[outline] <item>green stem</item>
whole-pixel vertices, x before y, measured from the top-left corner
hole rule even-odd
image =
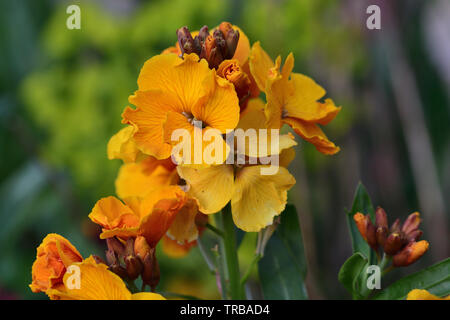
[[[222,211],[222,213],[217,215],[218,227],[223,230],[224,236],[220,241],[221,253],[222,258],[224,261],[229,288],[229,295],[232,300],[241,299],[243,298],[240,282],[240,275],[235,233],[234,224],[232,217],[230,203]]]
[[[208,223],[207,225],[206,223],[206,228],[207,228],[216,234],[221,237],[223,237],[223,232],[217,228],[212,225]]]

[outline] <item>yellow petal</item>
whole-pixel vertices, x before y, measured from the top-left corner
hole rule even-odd
[[[203,121],[204,126],[209,126],[213,128],[218,129],[221,133],[225,133],[229,130],[234,129],[238,123],[240,110],[238,97],[232,83],[218,76],[216,76],[215,88],[207,100],[205,105],[199,104],[193,106],[192,111],[193,116],[197,119]]]
[[[239,32],[239,40],[233,58],[239,61],[241,65],[243,65],[247,62],[250,52],[250,43],[248,38],[242,30],[238,27],[234,25],[233,24],[233,29],[237,29]]]
[[[273,137],[278,138],[278,149],[275,143],[272,147],[272,128],[267,128],[266,123],[267,125],[264,109],[264,104],[261,99],[257,98],[249,100],[246,110],[241,116],[237,129],[241,129],[251,134],[253,129],[255,139],[247,138],[245,140],[241,137],[239,141],[238,137],[243,133],[235,132],[236,142],[236,148],[238,153],[246,155],[253,158],[279,154],[283,150],[297,145],[294,137],[291,133],[280,135],[279,130]]]
[[[292,127],[297,134],[307,141],[311,143],[315,146],[318,151],[324,154],[331,155],[339,152],[340,148],[336,146],[333,142],[329,141],[328,139],[321,129],[317,125],[301,121],[295,118],[286,118],[282,120]]]
[[[184,112],[190,112],[192,107],[201,99],[208,95],[214,86],[215,72],[208,67],[208,63],[203,59],[199,61],[198,56],[194,54],[184,55],[182,59],[176,55],[172,54],[164,54],[155,56],[145,62],[138,78],[138,84],[139,90],[158,90],[172,95],[177,98],[177,106],[180,106]]]
[[[236,173],[235,190],[231,202],[232,213],[234,222],[237,227],[247,232],[258,232],[263,228],[273,223],[273,218],[278,215],[284,210],[287,199],[287,192],[295,183],[295,179],[284,167],[280,167],[277,174],[272,175],[261,175],[261,168],[266,166],[249,166],[243,168]]]
[[[131,295],[131,300],[167,300],[161,295],[156,293],[148,292],[140,292]]]
[[[122,159],[126,163],[135,161],[141,153],[136,144],[133,138],[134,133],[137,131],[137,128],[131,125],[121,129],[121,130],[111,137],[108,143],[107,147],[107,151],[108,159]]]
[[[188,185],[188,195],[198,201],[200,212],[207,214],[211,214],[220,211],[229,201],[233,193],[234,185],[234,181],[233,166],[229,165],[221,165],[217,166],[212,166],[205,168],[193,168],[182,166],[178,166],[177,169],[180,177],[186,181]]]
[[[120,277],[108,270],[108,267],[104,264],[97,264],[92,256],[91,256],[82,262],[73,264],[79,268],[79,274],[81,278],[79,289],[71,287],[70,277],[75,275],[75,273],[66,273],[64,276],[64,281],[65,287],[60,290],[51,290],[49,293],[55,297],[64,300],[131,300],[131,294]]]
[[[195,222],[195,219],[198,212],[198,206],[195,200],[189,199],[183,207],[176,216],[167,233],[169,237],[175,240],[181,244],[186,242],[190,242],[196,240],[198,236],[198,229]]]
[[[336,107],[331,99],[327,99],[324,103],[316,102],[324,96],[325,90],[314,82],[315,81],[303,75],[293,73],[291,82],[294,86],[294,93],[286,98],[284,109],[284,116],[297,118],[307,122],[319,123],[325,125],[335,118],[335,117],[341,108]]]
[[[123,199],[130,197],[143,197],[157,188],[173,183],[176,179],[176,171],[174,166],[172,170],[167,169],[164,165],[154,165],[162,161],[151,157],[138,163],[128,163],[121,166],[118,176],[115,182],[117,195]]]
[[[406,300],[450,300],[450,295],[448,295],[444,297],[439,297],[435,295],[432,294],[426,290],[414,289],[408,293]]]
[[[253,77],[256,83],[261,91],[265,92],[266,86],[266,80],[268,79],[270,70],[274,67],[274,62],[269,56],[261,47],[259,41],[254,43],[251,49],[249,60],[250,64],[250,70]]]

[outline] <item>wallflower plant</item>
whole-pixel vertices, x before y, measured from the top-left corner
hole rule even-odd
[[[284,125],[325,155],[333,155],[341,150],[325,135],[321,127],[331,122],[341,110],[330,98],[324,98],[326,91],[313,80],[305,75],[293,72],[294,58],[291,52],[282,63],[281,56],[273,60],[257,41],[252,46],[242,29],[224,22],[211,30],[206,26],[191,33],[187,27],[178,28],[176,44],[145,62],[137,79],[137,90],[129,96],[129,104],[122,113],[123,128],[110,139],[107,146],[108,159],[119,159],[123,162],[115,183],[116,195],[98,200],[88,217],[101,228],[100,238],[106,242],[105,258],[94,256],[84,258],[68,240],[58,234],[49,234],[37,249],[37,257],[32,269],[31,291],[44,292],[52,299],[165,299],[156,292],[161,274],[155,249],[161,241],[164,251],[174,257],[185,256],[194,245],[200,249],[224,299],[247,299],[244,287],[257,264],[260,283],[265,299],[305,299],[306,262],[296,207],[287,204],[288,192],[296,183],[287,166],[295,159],[294,146],[298,143],[293,133],[278,134]],[[418,214],[412,214],[402,226],[397,221],[389,228],[384,209],[377,209],[375,225],[371,219],[373,208],[360,206],[362,199],[369,199],[360,186],[349,221],[355,254],[342,267],[339,278],[356,299],[375,296],[362,285],[366,275],[364,267],[375,262],[386,272],[393,267],[407,266],[421,257],[428,250],[428,242],[418,240],[422,233],[418,228],[420,219]],[[237,231],[241,234],[257,233],[254,255],[246,271],[242,273],[237,252],[238,248]],[[73,269],[80,273],[79,286],[73,286]],[[389,298],[392,291],[388,288],[375,295]],[[448,270],[449,263],[447,259],[435,268]],[[434,289],[423,285],[415,287],[409,281],[409,289]],[[184,141],[180,148],[180,139],[187,136],[195,138]],[[143,287],[137,288],[135,282],[139,277]],[[430,278],[438,272],[425,271]],[[205,229],[209,234],[212,241],[204,237]],[[210,156],[215,161],[206,161],[204,155]],[[419,297],[413,290],[408,297]],[[446,285],[445,290],[433,293],[449,293]],[[382,249],[384,253],[382,260],[379,253]]]

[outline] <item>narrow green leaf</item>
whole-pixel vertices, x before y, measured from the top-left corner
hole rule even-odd
[[[349,258],[345,262],[342,266],[339,272],[338,279],[351,294],[355,297],[359,298],[360,296],[359,291],[360,293],[359,282],[360,276],[368,262],[368,259],[358,252],[356,252]]]
[[[358,212],[365,214],[369,214],[373,222],[375,218],[374,209],[370,198],[364,186],[360,183],[359,183],[356,190],[352,207],[351,211],[347,212],[347,220],[349,228],[351,238],[352,242],[353,253],[360,252],[363,256],[368,257],[371,264],[376,264],[376,257],[373,251],[362,237],[359,232],[357,228],[356,224],[353,219],[354,214]]]
[[[307,299],[307,294],[304,281],[306,276],[306,261],[299,221],[295,207],[291,205],[287,205],[286,209],[281,215],[281,222],[277,229],[268,243],[265,249],[264,256],[258,263],[258,267],[261,284],[265,299],[273,299],[277,300],[288,299]]]
[[[405,277],[395,282],[374,296],[373,299],[382,300],[396,300],[405,299],[409,292],[414,289],[427,289],[429,292],[438,296],[445,296],[450,294],[450,257],[436,264],[418,272]]]

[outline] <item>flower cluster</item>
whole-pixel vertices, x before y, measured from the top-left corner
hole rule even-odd
[[[99,237],[107,242],[106,260],[89,256],[85,261],[68,241],[59,236],[49,235],[38,249],[38,257],[33,267],[32,291],[44,291],[52,298],[92,298],[103,290],[97,292],[91,287],[91,279],[100,278],[109,286],[105,293],[112,288],[122,298],[136,298],[128,290],[121,279],[129,284],[141,276],[144,290],[147,285],[154,290],[159,281],[160,272],[155,254],[156,245],[162,240],[164,250],[173,256],[180,256],[188,252],[208,222],[208,215],[217,213],[230,203],[233,220],[237,227],[248,232],[257,232],[273,224],[274,218],[284,210],[287,200],[287,192],[296,182],[286,167],[296,157],[293,148],[297,144],[293,134],[263,136],[262,132],[274,129],[277,133],[285,123],[323,154],[331,155],[339,151],[338,147],[326,137],[320,127],[332,121],[340,110],[331,99],[322,100],[326,91],[307,76],[292,72],[294,65],[293,54],[288,55],[282,67],[280,57],[273,61],[257,41],[252,47],[244,32],[235,26],[224,22],[210,32],[207,26],[192,34],[186,26],[178,30],[176,44],[145,62],[137,80],[138,89],[128,99],[135,108],[127,106],[122,115],[122,123],[126,125],[109,140],[107,148],[108,158],[123,161],[115,183],[117,195],[99,199],[88,217],[103,229]],[[65,282],[68,268],[73,263],[81,268],[82,291],[68,288]],[[172,139],[179,129],[194,137],[187,149],[178,150],[178,144]],[[235,145],[238,129],[255,133],[257,139]],[[277,158],[277,170],[268,174],[262,174],[272,156]],[[214,163],[191,160],[208,153],[214,157]],[[203,138],[199,151],[195,141],[196,134]],[[152,298],[159,297],[141,294],[138,298]],[[216,134],[206,139],[212,129]],[[262,92],[267,100],[259,98]]]
[[[402,225],[399,219],[396,219],[389,229],[387,215],[383,208],[378,207],[375,214],[376,218],[375,225],[371,222],[369,214],[365,215],[360,213],[356,213],[353,218],[361,235],[370,246],[374,250],[378,252],[379,247],[383,250],[385,254],[392,257],[392,266],[399,267],[407,266],[418,260],[428,249],[429,243],[424,240],[418,241],[423,232],[418,229],[421,221],[419,212],[411,213]]]

